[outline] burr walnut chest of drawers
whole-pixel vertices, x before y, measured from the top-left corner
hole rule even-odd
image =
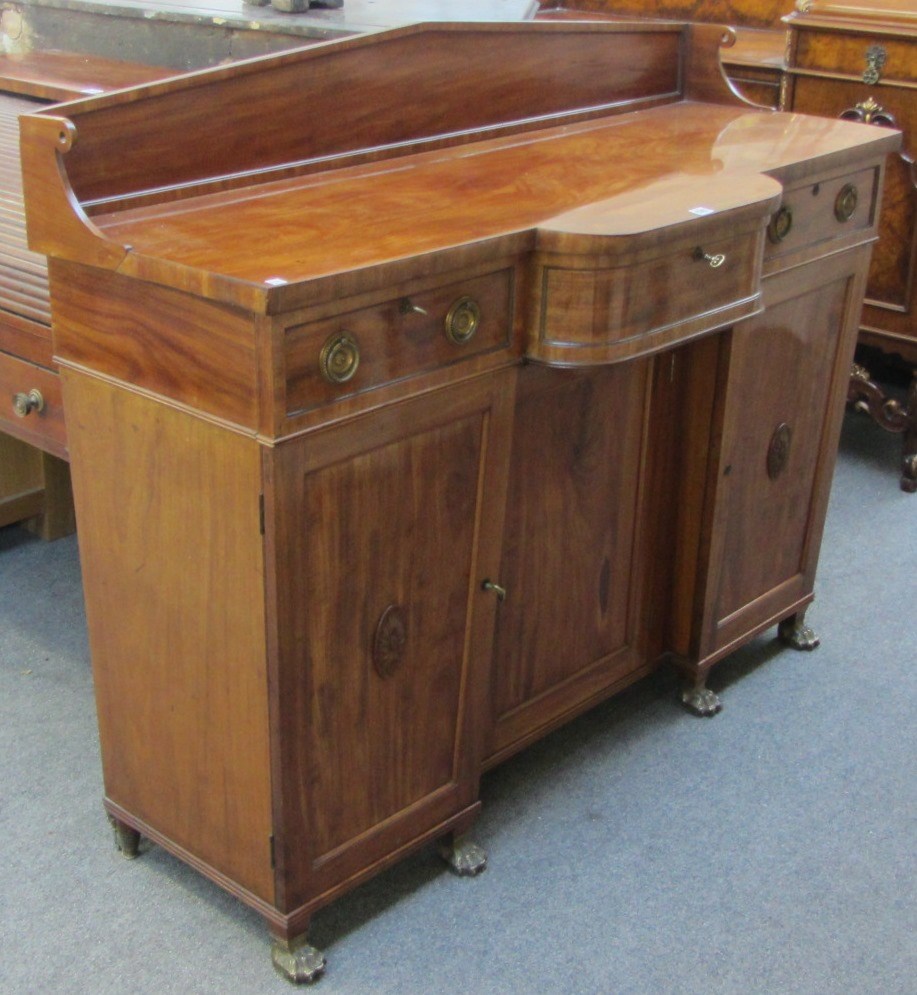
[[[913,378],[906,403],[887,399],[860,369],[851,380],[851,398],[860,402],[884,427],[903,434],[902,488],[917,491],[917,165],[917,5],[908,0],[800,0],[794,13],[786,18],[789,31],[786,89],[783,104],[787,110],[866,122],[878,127],[895,127],[903,132],[903,146],[889,157],[879,240],[873,254],[861,324],[860,344],[880,351],[906,367]]]

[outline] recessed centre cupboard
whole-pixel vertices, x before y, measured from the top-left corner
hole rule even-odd
[[[107,808],[125,852],[146,835],[262,913],[273,936],[273,962],[292,980],[312,980],[325,962],[306,937],[313,911],[423,844],[436,840],[457,871],[473,874],[485,857],[467,836],[477,814],[480,773],[670,659],[684,672],[686,704],[703,715],[720,707],[705,681],[711,665],[771,625],[800,647],[816,641],[806,624],[887,152],[901,140],[896,131],[762,110],[739,101],[719,70],[723,28],[667,23],[565,23],[415,26],[306,48],[58,105],[21,119],[30,245],[49,256],[54,352],[61,372],[98,709]]]

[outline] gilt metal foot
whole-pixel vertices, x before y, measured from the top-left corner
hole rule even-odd
[[[116,847],[125,859],[135,859],[139,854],[140,833],[136,830],[109,814],[109,821],[113,830]]]
[[[317,980],[325,970],[326,962],[323,953],[309,944],[303,939],[289,942],[274,938],[271,952],[272,962],[276,970],[289,981],[296,984],[308,984]]]
[[[805,623],[805,612],[800,612],[780,622],[778,628],[778,636],[783,643],[798,650],[812,651],[820,644],[820,639],[812,628]]]
[[[453,872],[460,876],[475,876],[485,869],[487,861],[487,855],[484,849],[464,836],[459,836],[441,842],[439,846],[440,854]]]
[[[684,689],[682,693],[682,704],[693,714],[703,717],[712,717],[722,709],[722,704],[719,696],[701,683]]]

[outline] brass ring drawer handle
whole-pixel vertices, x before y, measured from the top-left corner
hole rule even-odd
[[[345,383],[352,379],[358,369],[360,358],[360,351],[357,341],[351,336],[345,333],[340,333],[330,337],[323,346],[320,354],[319,363],[321,373],[325,380],[336,385]]]
[[[844,185],[837,195],[834,206],[834,213],[837,220],[842,223],[850,220],[854,214],[856,210],[858,202],[858,191],[856,185],[848,183]]]
[[[726,257],[723,253],[715,254],[706,253],[701,247],[696,247],[693,252],[693,258],[697,261],[706,261],[711,268],[718,268],[726,261]]]
[[[40,413],[44,410],[45,402],[42,393],[37,389],[31,389],[27,393],[23,392],[16,393],[13,398],[13,410],[17,416],[23,418],[34,412]]]
[[[481,310],[477,302],[472,297],[464,296],[456,300],[449,309],[445,319],[445,332],[448,339],[456,345],[460,345],[469,341],[476,332],[481,320]]]
[[[768,239],[773,243],[778,243],[784,240],[789,234],[792,228],[793,222],[793,216],[791,208],[786,205],[782,205],[777,211],[772,218],[768,226],[767,231]]]

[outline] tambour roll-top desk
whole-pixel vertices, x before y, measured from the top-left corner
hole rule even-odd
[[[736,102],[717,67],[721,28],[649,23],[417,26],[281,54],[59,106],[21,119],[25,190],[31,245],[49,256],[54,346],[63,384],[99,718],[107,808],[126,853],[143,833],[257,909],[271,926],[275,964],[291,979],[312,979],[324,961],[305,939],[313,911],[426,841],[438,840],[457,871],[479,870],[484,854],[466,838],[477,810],[479,774],[671,657],[686,674],[685,703],[704,715],[719,708],[704,679],[714,662],[773,624],[797,647],[815,643],[802,615],[809,605],[885,162],[900,135],[865,125],[753,110]]]

